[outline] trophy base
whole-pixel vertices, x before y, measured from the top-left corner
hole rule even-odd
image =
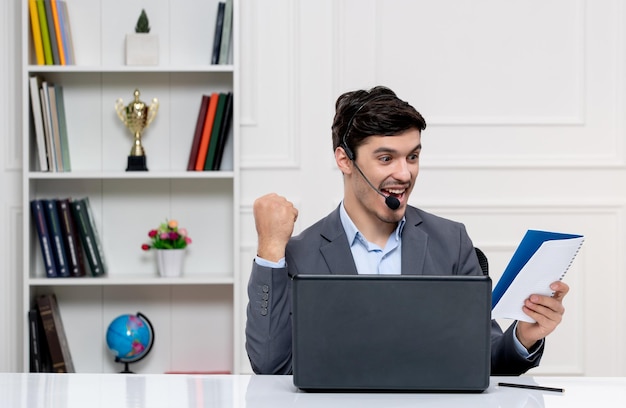
[[[146,164],[146,156],[128,156],[127,166],[126,171],[148,171]]]

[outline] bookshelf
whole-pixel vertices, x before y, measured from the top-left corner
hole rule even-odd
[[[238,0],[233,1],[231,64],[211,65],[213,39],[218,0],[154,0],[133,6],[122,0],[66,0],[74,42],[75,65],[38,65],[33,44],[27,0],[22,0],[22,98],[23,158],[23,317],[23,369],[28,371],[29,359],[27,315],[38,294],[56,293],[76,372],[120,372],[123,365],[114,362],[105,342],[105,334],[109,323],[120,314],[140,312],[148,316],[155,328],[155,346],[146,358],[131,366],[131,370],[141,373],[161,373],[169,371],[236,371],[242,339],[234,319],[239,313],[239,235],[238,99],[240,94],[237,49]],[[65,278],[46,278],[40,249],[30,209],[30,201],[36,198],[66,198],[89,197],[108,266],[108,274],[101,277]],[[34,74],[63,87],[71,165],[70,172],[39,172],[35,132],[31,119],[29,79]],[[191,172],[186,169],[202,95],[213,92],[232,92],[234,96],[233,119],[220,171]],[[157,273],[155,252],[141,250],[141,244],[148,241],[147,233],[167,218],[177,220],[193,240],[187,251],[183,276],[179,278],[160,278]],[[143,132],[142,141],[147,157],[148,172],[126,172],[127,158],[134,138],[115,113],[115,101],[121,97],[126,105],[132,101],[134,89],[139,89],[145,104],[158,97],[160,105],[156,120]],[[150,66],[126,66],[124,58],[124,35],[132,32],[142,8],[147,11],[152,31],[159,39],[159,64]]]

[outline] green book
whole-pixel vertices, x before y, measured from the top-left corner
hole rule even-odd
[[[212,129],[211,134],[204,170],[208,171],[212,170],[214,161],[215,161],[218,144],[219,135],[222,121],[223,120],[225,103],[228,95],[224,93],[220,93],[219,95],[217,107]]]
[[[46,16],[46,12],[45,5],[43,0],[37,0],[37,6],[40,23],[44,54],[45,65],[52,65],[54,64],[52,51],[50,39],[50,34],[47,20]]]
[[[106,264],[104,260],[104,255],[101,242],[99,237],[91,211],[88,197],[71,201],[72,216],[74,216],[77,227],[89,267],[93,276],[103,276],[106,272]]]
[[[63,172],[71,171],[71,165],[69,148],[69,144],[67,132],[67,127],[64,103],[63,93],[63,89],[61,85],[56,85],[56,98],[59,132],[61,148],[61,159],[63,166]]]

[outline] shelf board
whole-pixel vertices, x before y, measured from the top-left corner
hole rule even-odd
[[[235,173],[231,171],[160,171],[136,172],[114,171],[73,171],[69,172],[28,172],[28,178],[32,180],[49,179],[96,179],[100,180],[149,179],[233,179]]]
[[[196,285],[234,285],[234,278],[231,276],[185,276],[174,278],[164,278],[156,276],[136,275],[124,275],[126,276],[104,277],[96,278],[88,276],[80,278],[29,278],[26,283],[31,287],[47,287],[70,286],[165,286],[169,285],[173,286]]]
[[[41,73],[127,73],[131,72],[146,73],[232,73],[234,69],[233,65],[203,65],[181,66],[101,66],[53,65],[30,65],[26,68],[30,74]]]

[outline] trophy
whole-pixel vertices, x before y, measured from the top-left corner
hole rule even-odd
[[[121,98],[116,101],[115,108],[118,116],[123,123],[134,134],[134,144],[128,157],[128,161],[126,171],[147,171],[145,152],[141,142],[142,133],[150,124],[156,116],[159,105],[158,101],[155,97],[149,107],[139,99],[140,92],[137,88],[134,92],[134,101],[125,106]]]

